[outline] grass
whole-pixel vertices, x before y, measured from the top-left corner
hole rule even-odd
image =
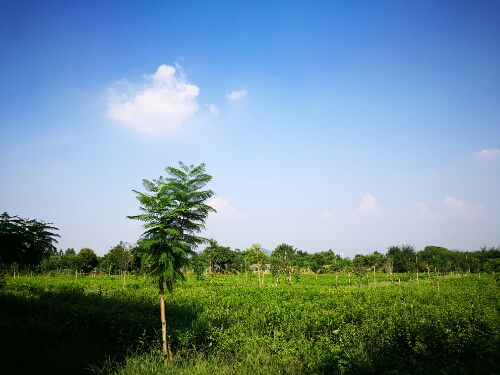
[[[244,276],[217,276],[210,281],[200,282],[190,278],[166,298],[168,331],[174,352],[174,364],[165,367],[159,348],[159,317],[158,294],[154,284],[144,277],[129,277],[124,291],[121,277],[33,277],[7,278],[7,286],[0,296],[0,371],[4,374],[166,374],[362,374],[431,374],[441,372],[451,374],[488,374],[498,372],[500,353],[500,297],[499,288],[492,277],[487,275],[440,279],[440,289],[425,279],[420,279],[420,288],[415,282],[387,283],[385,275],[377,275],[377,289],[371,284],[358,288],[355,277],[351,277],[352,287],[348,286],[347,275],[339,275],[339,288],[335,288],[335,275],[300,275],[297,284],[275,286],[269,274],[263,287],[257,287],[257,278],[251,275],[246,283]]]

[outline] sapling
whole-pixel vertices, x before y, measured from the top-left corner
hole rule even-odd
[[[213,196],[214,192],[210,190],[200,190],[213,178],[205,172],[205,165],[189,166],[180,163],[180,168],[168,167],[164,170],[171,176],[151,181],[143,180],[143,185],[148,192],[144,193],[134,190],[141,205],[140,209],[144,214],[127,217],[145,222],[142,226],[146,229],[138,243],[138,250],[142,255],[142,261],[149,266],[149,271],[158,283],[162,332],[162,351],[164,356],[168,355],[169,360],[172,364],[173,357],[169,342],[167,341],[164,293],[165,285],[171,293],[176,282],[185,279],[183,269],[189,262],[188,256],[194,254],[194,249],[200,244],[209,242],[196,234],[205,228],[205,222],[210,212],[216,212],[213,208],[205,204],[206,200]]]

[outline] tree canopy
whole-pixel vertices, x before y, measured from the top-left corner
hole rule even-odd
[[[149,273],[159,280],[163,280],[168,290],[171,291],[176,281],[184,278],[181,268],[188,264],[188,257],[199,244],[207,242],[205,238],[197,235],[205,227],[204,223],[210,212],[216,212],[213,208],[204,203],[214,194],[212,190],[200,190],[213,178],[205,172],[205,165],[193,166],[188,166],[180,162],[178,168],[169,167],[165,169],[169,176],[165,178],[161,176],[153,181],[143,179],[143,185],[147,192],[141,192],[134,190],[141,205],[140,210],[144,213],[128,217],[143,221],[145,230],[138,243],[144,265],[148,267]]]
[[[76,259],[79,259],[79,266],[82,271],[87,274],[88,273],[96,268],[98,264],[98,260],[97,256],[93,250],[89,248],[82,248],[79,252],[76,257]]]
[[[43,259],[56,252],[54,244],[58,243],[55,237],[60,237],[58,233],[54,233],[58,228],[51,226],[52,223],[31,219],[24,219],[17,216],[11,216],[5,211],[0,217],[0,262],[6,264],[15,263],[26,266],[34,266],[39,264]]]
[[[285,275],[289,284],[292,285],[292,274],[294,270],[296,254],[296,249],[292,246],[285,244],[280,244],[276,248],[272,253],[270,258],[271,264],[271,273],[275,276],[277,285],[279,282],[279,278],[280,274]]]

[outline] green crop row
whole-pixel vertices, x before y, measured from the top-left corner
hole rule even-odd
[[[182,374],[244,373],[281,374],[423,374],[428,373],[469,374],[494,373],[500,364],[500,288],[490,275],[440,278],[438,290],[436,281],[421,277],[418,281],[391,281],[380,275],[363,280],[361,288],[352,274],[350,287],[347,275],[322,275],[300,275],[293,285],[275,285],[271,275],[266,275],[265,285],[260,288],[254,275],[217,276],[207,281],[197,281],[192,276],[167,297],[167,328],[174,353],[174,363],[167,365],[167,373]],[[76,278],[59,276],[7,278],[7,284],[0,296],[0,371],[7,374],[30,373],[73,373],[164,374],[166,369],[159,351],[159,333],[160,325],[157,288],[146,277],[128,277],[125,289],[121,277],[90,277]]]

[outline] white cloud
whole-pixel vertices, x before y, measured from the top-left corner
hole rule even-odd
[[[477,152],[475,152],[471,154],[474,158],[481,159],[488,159],[500,156],[500,150],[498,149],[484,149],[484,150]]]
[[[455,216],[472,219],[476,218],[484,213],[484,209],[482,205],[477,203],[473,206],[465,202],[452,197],[447,196],[443,202],[449,213]]]
[[[219,197],[214,198],[210,198],[207,202],[207,204],[215,209],[218,213],[212,213],[210,216],[214,218],[223,219],[229,219],[234,220],[243,219],[249,216],[243,213],[239,213],[229,204],[229,200]]]
[[[324,211],[322,215],[322,217],[324,220],[331,221],[337,221],[337,219],[335,215],[331,212],[327,211]]]
[[[219,115],[219,111],[216,105],[214,104],[209,104],[211,105],[205,104],[206,108],[207,107],[210,114],[211,115],[217,117]]]
[[[167,65],[161,65],[154,75],[144,76],[149,82],[134,92],[128,94],[124,93],[117,93],[117,89],[111,89],[106,115],[113,120],[130,126],[142,132],[155,134],[175,131],[179,129],[183,121],[194,115],[198,109],[196,98],[200,89],[196,86],[188,83],[182,71],[180,66],[176,65],[177,69]]]
[[[247,91],[245,90],[241,90],[237,91],[233,91],[230,93],[226,95],[226,99],[227,98],[231,100],[236,100],[241,98],[247,94]]]
[[[374,197],[370,194],[366,194],[363,198],[361,205],[359,206],[357,211],[363,213],[377,212],[381,210],[379,208],[377,205]]]
[[[417,202],[415,205],[418,214],[424,217],[428,217],[432,216],[432,212],[431,211],[426,204],[427,203],[421,202]]]

